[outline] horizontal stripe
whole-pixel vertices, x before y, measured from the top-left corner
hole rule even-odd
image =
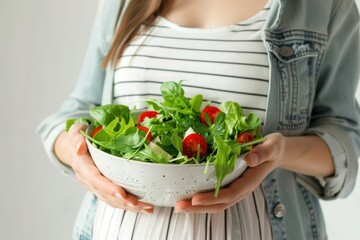
[[[137,36],[145,37],[158,38],[173,39],[177,40],[194,41],[202,41],[207,42],[205,41],[214,42],[262,42],[262,40],[260,39],[249,40],[241,39],[222,39],[204,38],[196,38],[178,37],[165,36],[150,34],[142,34]]]
[[[123,98],[134,97],[148,97],[145,99],[154,99],[150,97],[152,97],[157,98],[155,99],[160,100],[162,99],[162,95],[160,94],[150,93],[147,93],[143,94],[123,94],[119,96],[114,96],[113,101],[116,102]],[[252,110],[261,111],[265,112],[267,110],[263,108],[250,107],[250,106],[241,105],[241,108],[245,110]],[[206,103],[210,102],[213,104],[215,104],[220,105],[222,102],[209,99],[203,99],[203,102]],[[135,101],[130,101],[133,102],[137,102]],[[145,100],[144,98],[143,101]]]
[[[154,45],[148,44],[144,45],[140,44],[130,44],[129,47],[137,47],[154,48],[158,48],[171,49],[189,51],[201,51],[208,52],[227,53],[237,53],[252,54],[256,54],[267,55],[267,53],[265,52],[247,51],[226,50],[214,49],[208,49],[190,48],[176,47],[172,46]]]
[[[118,71],[122,69],[134,69],[151,70],[160,71],[177,72],[182,73],[199,74],[204,75],[215,76],[231,78],[235,78],[252,80],[259,81],[268,82],[268,80],[266,79],[255,78],[238,76],[234,75],[219,74],[202,72],[197,72],[181,70],[166,69],[156,68],[151,68],[136,66],[124,66],[114,69],[117,71]]]
[[[188,61],[206,63],[213,63],[224,64],[243,65],[251,66],[262,67],[268,68],[269,67],[268,65],[254,64],[247,63],[233,62],[215,61],[205,60],[193,59],[175,58],[164,57],[156,56],[145,55],[137,54],[133,54],[129,55],[124,55],[122,56],[123,58],[128,57],[142,57],[158,59],[162,59],[178,61]]]
[[[218,73],[219,71],[243,76],[250,76],[253,71],[257,69],[255,65],[259,65],[268,66],[268,59],[266,54],[253,54],[221,53],[206,51],[198,52],[184,51],[173,49],[152,48],[140,47],[129,47],[124,54],[124,55],[128,56],[133,54],[168,58],[189,59],[209,61],[207,63],[184,61],[174,65],[180,70],[188,70],[189,69],[200,72],[207,72]],[[120,62],[117,67],[130,65],[143,66],[145,65],[151,67],[157,68],[160,66],[167,69],[172,68],[173,63],[177,61],[158,58],[142,58],[140,57],[135,59],[128,57],[120,58]],[[245,63],[244,65],[224,64],[213,63],[215,62],[232,62]],[[260,70],[263,72],[269,69],[264,67]],[[261,49],[265,47],[263,44],[257,48]],[[269,78],[263,74],[260,78]],[[238,48],[235,45],[233,49]],[[252,47],[247,49],[252,49]]]
[[[195,88],[205,90],[217,91],[223,93],[228,93],[241,94],[246,95],[263,97],[267,97],[267,94],[252,93],[237,91],[221,89],[209,88],[210,87],[196,86],[192,85],[182,84],[182,87],[193,88]],[[157,89],[160,89],[160,87],[163,82],[158,81],[144,80],[137,80],[139,81],[133,80],[129,80],[131,81],[123,81],[114,83],[114,85],[125,84],[130,84],[135,83],[133,84],[142,83],[154,83],[159,85]],[[126,90],[126,87],[125,88]]]
[[[157,93],[147,93],[141,94],[135,93],[137,94],[122,94],[118,96],[115,95],[114,98],[115,99],[130,97],[145,96],[154,96],[159,98],[162,99],[162,95]],[[212,101],[209,99],[203,99],[203,102],[207,102]],[[247,94],[241,94],[244,95],[254,96],[254,94],[249,94],[245,93]],[[213,101],[211,102],[221,104],[221,102],[215,102]],[[259,97],[263,97],[265,96],[260,96],[256,95]],[[255,108],[253,109],[258,109],[259,111],[259,108]],[[188,98],[189,100],[192,98]],[[262,109],[260,110],[264,110],[266,109]],[[246,108],[251,108],[249,107],[248,107]]]

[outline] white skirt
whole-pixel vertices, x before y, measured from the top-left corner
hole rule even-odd
[[[213,239],[218,240],[255,240],[260,239],[265,240],[272,239],[272,232],[263,192],[259,186],[253,193],[243,200],[223,212],[214,214],[206,213],[174,213],[174,208],[168,207],[155,207],[153,214],[139,213],[113,208],[100,200],[98,206],[95,218],[93,232],[93,240],[179,240],[209,240]]]

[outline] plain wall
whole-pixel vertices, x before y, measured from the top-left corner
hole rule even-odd
[[[35,133],[35,128],[44,117],[57,109],[73,88],[81,67],[97,5],[97,0],[0,0],[0,97],[1,111],[0,126],[3,126],[1,133],[0,200],[0,239],[7,240],[62,240],[71,239],[71,230],[85,190],[72,179],[64,176],[51,164],[46,156],[39,138]]]
[[[0,239],[9,240],[27,239],[32,240],[61,240],[70,239],[73,224],[85,190],[72,179],[64,176],[49,162],[38,137],[35,133],[35,129],[38,123],[46,116],[57,109],[61,103],[70,93],[79,74],[95,14],[98,0],[0,0],[0,94],[1,114],[0,121],[1,131],[0,200]],[[358,220],[354,218],[360,214],[360,184],[349,198],[331,202],[324,203],[324,212],[328,225],[330,240],[340,239],[355,240],[358,233]]]

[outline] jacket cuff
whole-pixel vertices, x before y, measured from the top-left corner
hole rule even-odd
[[[324,127],[315,127],[307,129],[306,134],[313,134],[319,136],[327,145],[331,153],[335,168],[335,172],[332,176],[320,178],[308,176],[301,176],[301,178],[305,180],[308,184],[305,184],[308,186],[312,185],[313,186],[317,185],[315,192],[317,192],[319,196],[324,199],[331,199],[337,197],[344,187],[347,175],[349,170],[347,160],[347,155],[342,143],[336,138],[336,134],[330,130],[332,128],[327,129]],[[318,183],[314,183],[315,180]],[[314,182],[311,185],[310,182]],[[305,178],[310,178],[306,180]]]

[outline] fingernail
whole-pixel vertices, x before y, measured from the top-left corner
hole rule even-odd
[[[115,193],[114,195],[116,198],[124,200],[123,196],[119,193]]]
[[[135,207],[135,205],[129,202],[128,203],[127,201],[126,206],[131,207]]]
[[[143,209],[141,209],[140,212],[142,213],[151,214],[151,212],[149,212]]]
[[[81,142],[79,142],[76,144],[76,148],[75,146],[76,153],[80,153],[79,152],[81,146]]]
[[[175,209],[174,212],[177,213],[182,213],[187,212],[187,209],[181,208],[177,208],[179,209]]]
[[[259,161],[259,156],[256,154],[252,154],[251,153],[250,158],[252,165],[257,165]]]
[[[200,201],[196,201],[191,205],[201,205],[204,204]]]
[[[145,206],[141,209],[145,210],[149,210],[153,208],[149,206]]]

